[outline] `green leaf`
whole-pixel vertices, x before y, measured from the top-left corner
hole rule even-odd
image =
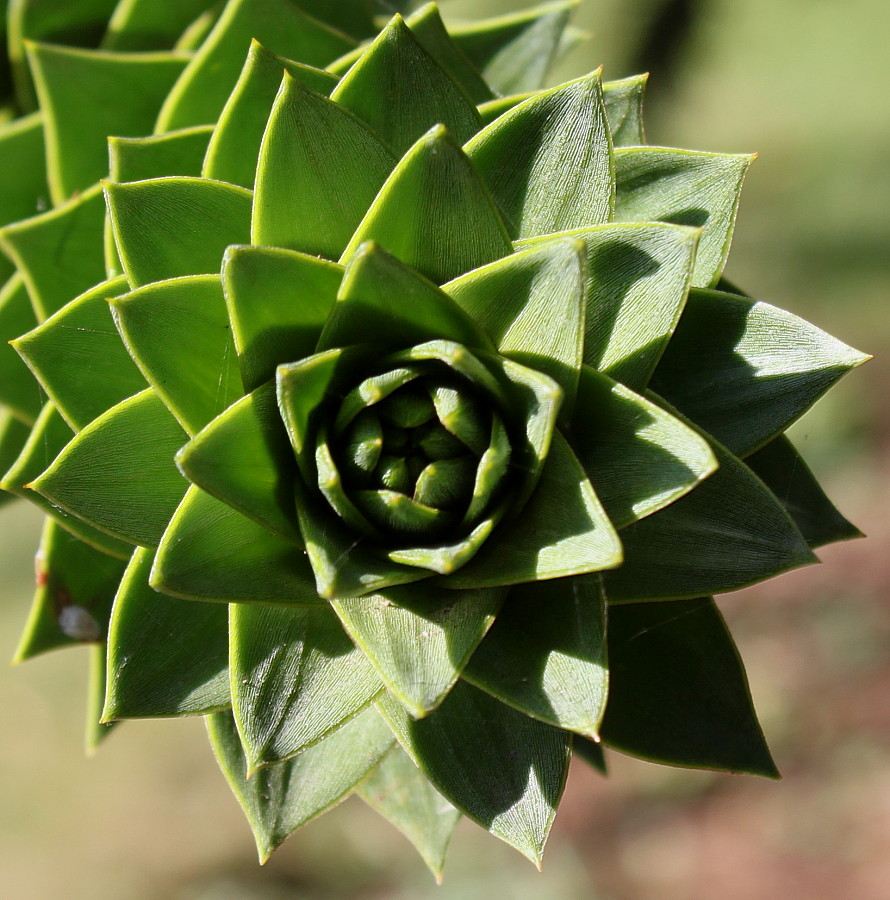
[[[438,284],[511,253],[512,249],[508,234],[486,186],[470,161],[444,127],[437,125],[421,138],[401,160],[383,187],[343,253],[341,263],[350,259],[366,241],[373,240],[404,263],[413,267]]]
[[[586,307],[585,244],[577,239],[549,242],[512,255],[462,276],[442,287],[489,336],[499,352],[553,378],[561,386],[564,396],[562,413],[565,418],[570,417],[574,404],[583,352]]]
[[[817,561],[797,529],[776,498],[746,466],[719,444],[714,443],[712,447],[719,466],[718,470],[692,491],[656,514],[630,525],[620,532],[626,559],[622,568],[605,574],[606,593],[610,601],[620,601],[693,598],[709,592],[715,593],[733,590],[796,567]]]
[[[684,495],[716,470],[717,462],[708,442],[695,431],[655,404],[602,374],[586,366],[582,368],[577,409],[569,431],[571,445],[595,489],[614,526],[621,528],[656,512]]]
[[[290,606],[235,604],[230,609],[230,657],[233,710],[242,739],[250,771],[290,758],[329,735],[368,706],[381,693],[382,685],[372,666],[343,631],[335,615],[328,609],[301,609]]]
[[[288,541],[299,542],[294,505],[292,484],[296,467],[278,411],[274,384],[269,383],[242,398],[214,420],[189,442],[177,456],[177,464],[189,480]]]
[[[513,238],[521,239],[607,222],[611,217],[614,201],[614,180],[611,145],[599,70],[590,75],[537,94],[507,112],[473,138],[466,146],[466,152],[490,188]]]
[[[327,97],[339,81],[330,73],[284,59],[270,52],[257,42],[253,41],[237,84],[227,101],[216,126],[207,153],[203,176],[253,189],[256,173],[257,159],[269,118],[285,71],[305,87]]]
[[[43,116],[39,112],[12,120],[0,127],[0,188],[3,198],[3,208],[0,214],[0,224],[20,220],[36,214],[49,204],[49,192],[44,165],[35,164],[35,160],[41,160],[45,154]]]
[[[293,251],[262,247],[231,247],[226,252],[223,264],[223,287],[244,387],[250,392],[272,378],[278,365],[303,358],[314,353],[323,327],[334,305],[344,269],[333,263]]]
[[[318,343],[318,350],[368,343],[370,337],[378,351],[398,350],[428,341],[443,339],[476,348],[488,348],[492,345],[478,324],[447,295],[424,277],[374,243],[370,242],[356,248],[347,265],[336,303],[330,313]]]
[[[534,720],[506,706],[465,683],[458,682],[438,710],[415,722],[396,701],[386,698],[378,705],[402,746],[433,784],[457,809],[524,854],[540,868],[541,854],[563,789],[570,755],[568,734]]]
[[[2,489],[26,498],[56,520],[61,526],[81,540],[100,551],[127,560],[133,551],[130,545],[98,530],[32,490],[34,481],[72,439],[74,434],[52,403],[47,403],[42,410],[19,454],[0,481]]]
[[[182,33],[208,6],[208,0],[179,0],[174,4],[158,4],[156,0],[119,0],[108,23],[108,29],[102,41],[102,48],[120,51],[140,51],[161,49],[173,46]]]
[[[437,124],[445,125],[462,145],[481,127],[479,117],[471,100],[424,48],[400,16],[395,16],[344,76],[332,94],[332,99],[367,123],[389,148],[399,156],[405,153],[424,133]]]
[[[289,0],[229,0],[216,24],[167,97],[158,117],[156,132],[163,132],[190,126],[216,123],[239,76],[252,38],[260,42],[272,52],[320,68],[353,47],[354,41],[308,16]]]
[[[582,759],[602,775],[608,774],[606,761],[601,743],[597,741],[589,740],[580,737],[576,737],[573,741],[573,754]]]
[[[507,585],[594,572],[620,565],[622,558],[621,544],[580,464],[564,438],[556,431],[535,492],[518,517],[504,521],[473,560],[442,582],[443,586],[459,588]]]
[[[461,815],[432,785],[402,749],[396,745],[383,759],[380,765],[357,789],[357,793],[369,806],[399,829],[417,849],[438,882],[441,883],[445,858],[450,841]]]
[[[107,301],[128,290],[127,279],[120,277],[105,282],[70,302],[41,325],[15,341],[14,345],[66,420],[75,430],[79,430],[116,404],[146,388],[146,382],[128,354],[115,327]]]
[[[36,319],[27,290],[20,276],[15,274],[0,289],[0,402],[14,411],[23,421],[34,422],[42,406],[42,392],[34,382],[27,368],[9,342],[35,327]]]
[[[520,712],[557,727],[596,738],[605,707],[608,685],[605,636],[606,630],[606,612],[600,577],[581,576],[542,583],[520,584],[511,590],[491,630],[473,655],[464,671],[465,679]]]
[[[370,596],[333,600],[332,605],[348,633],[372,663],[389,691],[415,717],[422,717],[438,706],[457,680],[464,666],[492,623],[505,592],[497,590],[464,591],[457,593],[422,584],[396,587]]]
[[[552,236],[543,240],[572,237],[586,243],[587,304],[584,363],[637,390],[645,386],[676,325],[686,299],[695,256],[697,236],[691,229],[668,225],[635,223],[603,225]],[[520,249],[538,245],[539,239],[517,244]]]
[[[693,291],[674,335],[652,379],[652,388],[738,455],[746,455],[787,428],[845,373],[869,358],[794,315],[762,302],[714,291]]]
[[[516,106],[524,101],[529,99],[537,94],[536,90],[503,97],[499,97],[481,104],[477,108],[484,128],[490,125],[497,119]]]
[[[649,74],[643,74],[603,84],[603,100],[614,147],[640,145],[645,143],[642,115],[643,109],[643,98]]]
[[[74,513],[99,529],[123,540],[146,546],[157,546],[167,524],[185,492],[186,484],[174,465],[174,455],[187,437],[153,390],[148,389],[112,408],[81,431],[30,487],[64,510]]]
[[[184,56],[167,53],[126,54],[76,49],[45,44],[31,44],[28,49],[28,56],[45,122],[49,184],[53,202],[58,205],[93,184],[108,171],[107,136],[139,136],[150,133],[161,104],[185,66]]]
[[[227,657],[227,610],[223,605],[187,601],[158,594],[150,588],[148,581],[154,554],[149,549],[137,548],[124,576],[113,607],[108,642],[108,674],[107,697],[102,719],[161,717],[201,714],[227,708],[230,703]]]
[[[862,533],[840,513],[826,495],[803,459],[786,436],[780,435],[745,459],[745,463],[767,486],[778,499],[794,521],[812,549],[831,543],[861,537]]]
[[[249,778],[245,777],[246,760],[233,718],[230,713],[217,713],[207,718],[210,740],[221,769],[247,817],[254,834],[261,863],[266,861],[272,853],[291,833],[337,804],[376,766],[392,745],[391,733],[375,710],[370,708],[319,743],[287,762],[261,769]]]
[[[744,669],[722,617],[712,599],[707,597],[661,603],[642,603],[610,608],[609,628],[610,696],[602,728],[603,741],[609,746],[635,756],[667,764],[756,774],[771,778],[779,777],[755,716]]]
[[[6,409],[0,408],[0,473],[5,473],[20,455],[31,431],[31,427]],[[13,494],[0,487],[0,506],[13,499]],[[4,482],[0,481],[0,486]]]
[[[90,666],[86,716],[85,748],[88,755],[92,755],[109,735],[120,723],[116,722],[106,723],[101,722],[101,715],[105,705],[107,678],[106,647],[104,643],[90,646]]]
[[[244,394],[220,277],[215,275],[172,279],[152,284],[111,300],[111,307],[115,323],[134,361],[185,430],[192,436]]]
[[[341,106],[305,87],[298,79],[286,75],[282,89],[275,101],[264,136],[257,167],[252,230],[252,243],[288,248],[335,259],[340,255],[397,161],[366,125]]]
[[[541,87],[561,45],[570,13],[577,4],[577,0],[547,3],[528,10],[451,29],[451,36],[482,74],[485,80],[497,93],[505,95],[535,90]]]
[[[202,165],[213,130],[210,126],[200,126],[154,136],[133,138],[112,137],[108,138],[109,176],[111,181],[119,183],[137,181],[167,176],[202,176]]]
[[[697,252],[693,284],[697,286],[713,285],[718,280],[728,253],[743,179],[754,156],[722,154],[654,147],[617,148],[614,154],[616,178],[616,200],[615,217],[617,221],[664,221],[703,229]]]
[[[218,273],[226,246],[249,242],[252,194],[242,188],[206,179],[182,177],[168,177],[124,184],[106,184],[105,189],[116,245],[127,276],[134,288],[156,281],[182,276]]]
[[[173,517],[160,543],[149,581],[155,590],[185,599],[227,602],[278,602],[304,606],[326,605],[316,594],[313,576],[303,551],[292,543],[285,540],[192,484]]]
[[[37,318],[41,320],[59,309],[72,299],[106,278],[103,255],[105,210],[100,186],[96,186],[54,210],[8,226],[0,230],[0,247],[13,260],[26,284]]]
[[[427,3],[409,17],[407,23],[410,31],[423,48],[463,91],[466,96],[476,105],[493,99],[494,94],[479,72],[456,43],[452,39],[443,21],[435,3]]]
[[[22,662],[49,650],[85,643],[102,642],[106,638],[111,608],[117,587],[126,567],[126,562],[100,552],[73,536],[49,517],[44,524],[40,546],[35,560],[36,590],[27,624],[13,658],[13,662]]]

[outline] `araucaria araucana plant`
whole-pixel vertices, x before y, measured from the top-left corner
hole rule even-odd
[[[782,432],[863,356],[791,314],[743,295],[721,280],[742,181],[752,157],[646,146],[640,117],[644,77],[602,83],[599,71],[545,91],[539,85],[564,36],[570,2],[446,31],[434,4],[389,20],[372,40],[371,4],[232,0],[220,7],[180,3],[201,17],[172,51],[143,52],[135,35],[112,49],[76,50],[28,44],[53,209],[2,228],[0,243],[15,269],[0,297],[0,325],[14,346],[2,355],[4,489],[40,504],[49,515],[38,560],[38,594],[17,658],[80,642],[95,646],[90,742],[120,719],[204,714],[219,763],[249,818],[263,859],[290,833],[352,792],[406,832],[438,875],[453,828],[463,813],[538,863],[574,752],[602,768],[601,745],[665,763],[775,776],[734,646],[711,596],[814,561],[813,547],[859,534],[830,503]],[[16,123],[0,135],[0,155],[16,141]],[[134,15],[152,3],[120,3]]]

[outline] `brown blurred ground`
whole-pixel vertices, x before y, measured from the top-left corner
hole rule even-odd
[[[890,900],[890,618],[888,556],[890,488],[890,421],[885,400],[890,383],[890,216],[887,211],[890,122],[885,98],[890,7],[876,0],[700,0],[670,72],[669,86],[652,95],[649,141],[723,151],[760,151],[747,183],[728,275],[754,296],[787,307],[878,358],[854,374],[793,429],[796,442],[844,511],[870,538],[821,551],[824,563],[720,600],[743,654],[768,738],[785,779],[778,783],[666,769],[612,755],[608,782],[583,767],[574,769],[541,875],[506,847],[465,822],[455,839],[443,889],[437,888],[399,835],[353,800],[291,839],[264,870],[255,865],[248,828],[214,765],[198,721],[127,723],[95,758],[83,758],[81,728],[86,661],[78,652],[52,655],[0,674],[3,739],[0,743],[0,895],[18,900],[167,900],[253,900],[353,898],[387,900],[504,898],[510,900]],[[646,51],[661,59],[642,35],[658,0],[589,0],[578,19],[597,32],[587,51],[575,53],[562,74],[569,76],[605,61],[607,77],[620,77]],[[0,568],[4,581],[0,654],[10,657],[26,613],[38,519],[19,505],[0,513]],[[512,3],[456,0],[445,11],[507,9]]]

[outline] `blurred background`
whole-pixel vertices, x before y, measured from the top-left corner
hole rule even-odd
[[[95,759],[81,751],[87,653],[50,654],[19,668],[0,668],[0,893],[16,900],[65,897],[69,900],[264,900],[541,898],[567,900],[890,900],[890,575],[887,508],[890,504],[890,315],[890,183],[890,119],[887,102],[890,5],[873,0],[585,0],[574,22],[593,34],[554,74],[554,82],[604,64],[607,79],[649,70],[648,142],[718,151],[761,153],[748,176],[727,276],[753,296],[796,312],[877,359],[851,375],[793,428],[793,438],[843,512],[870,538],[821,550],[823,563],[719,600],[746,662],[758,711],[784,780],[772,782],[663,768],[611,754],[608,781],[581,765],[573,770],[540,875],[520,856],[466,821],[457,832],[440,889],[402,836],[353,799],[290,839],[265,868],[257,867],[247,824],[214,764],[200,721],[130,722],[111,736]],[[19,503],[0,511],[0,565],[5,589],[0,612],[0,658],[11,658],[29,603],[40,517]],[[524,5],[506,0],[444,0],[447,15],[479,17]]]

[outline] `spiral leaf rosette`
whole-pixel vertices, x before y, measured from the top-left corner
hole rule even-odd
[[[434,5],[392,19],[364,43],[286,3],[229,1],[189,52],[138,54],[31,46],[49,148],[52,210],[3,228],[1,245],[17,268],[4,289],[0,317],[46,399],[10,351],[3,486],[47,510],[37,598],[18,658],[76,642],[96,645],[92,739],[112,720],[204,714],[219,763],[252,824],[262,859],[298,827],[354,792],[406,833],[438,874],[455,824],[464,814],[539,863],[573,752],[602,768],[602,745],[665,763],[775,776],[738,656],[712,597],[815,560],[812,548],[859,534],[834,508],[782,432],[863,356],[791,314],[743,295],[721,279],[748,157],[646,146],[639,117],[645,78],[603,83],[599,72],[541,91],[544,69],[563,42],[568,3],[447,32]],[[110,137],[111,174],[105,180],[92,140],[75,141],[68,69],[52,64],[59,53],[106,91],[137,63],[155,101],[145,137]],[[107,115],[94,135],[116,135]]]

